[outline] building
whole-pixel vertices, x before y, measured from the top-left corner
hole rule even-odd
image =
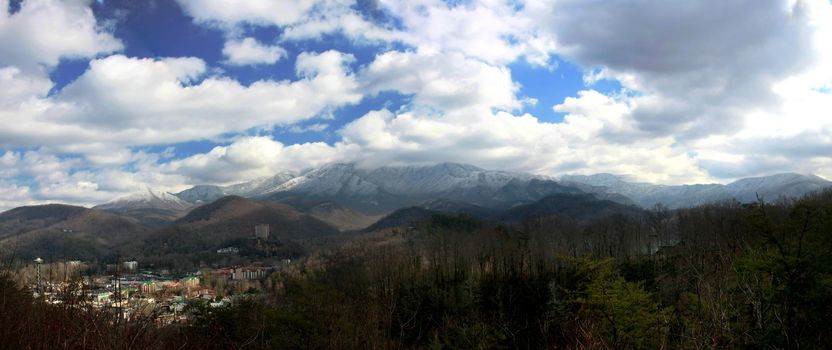
[[[148,294],[159,292],[162,288],[162,286],[154,281],[144,281],[140,287],[140,291],[143,293]]]
[[[181,281],[183,286],[188,289],[195,289],[199,287],[200,283],[199,277],[193,276],[188,276],[180,280]]]
[[[161,284],[162,288],[168,290],[181,289],[183,286],[182,282],[177,280],[162,280],[158,283]]]
[[[217,251],[218,254],[234,254],[239,253],[239,248],[235,247],[227,247],[219,249]]]
[[[211,289],[204,288],[199,290],[194,293],[198,298],[205,300],[211,300],[215,299],[216,295],[215,291]]]
[[[105,304],[109,304],[111,302],[111,298],[113,294],[112,292],[103,290],[96,290],[89,293],[92,301],[96,306],[100,306]]]
[[[269,236],[269,225],[267,224],[260,224],[255,226],[255,238],[265,240],[267,240]]]
[[[267,269],[259,267],[238,267],[232,269],[231,274],[232,280],[255,280],[265,278],[267,275]]]
[[[123,263],[124,270],[125,269],[130,271],[134,271],[137,270],[138,266],[138,262],[136,261],[127,261]]]

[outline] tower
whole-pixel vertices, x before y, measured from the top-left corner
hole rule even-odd
[[[37,280],[37,287],[38,293],[41,293],[41,280],[40,267],[44,260],[39,257],[34,260],[35,264],[36,262]]]

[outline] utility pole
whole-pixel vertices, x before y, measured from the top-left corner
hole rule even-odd
[[[115,309],[117,312],[118,317],[117,318],[117,323],[121,323],[122,314],[122,310],[121,308],[122,304],[121,300],[120,269],[120,254],[116,254],[116,267],[114,283],[115,296],[114,301],[115,299]]]

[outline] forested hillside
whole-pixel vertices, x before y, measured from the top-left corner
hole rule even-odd
[[[383,229],[317,255],[300,266],[269,276],[266,289],[229,308],[213,309],[197,303],[187,307],[192,319],[188,324],[136,327],[137,323],[96,322],[95,310],[87,310],[85,321],[111,330],[100,333],[58,322],[49,315],[65,315],[67,306],[50,306],[17,300],[26,297],[7,281],[2,284],[3,315],[8,315],[13,305],[23,317],[2,317],[0,336],[4,345],[19,338],[51,345],[90,336],[98,348],[128,348],[128,337],[144,333],[142,348],[167,348],[185,346],[222,349],[247,347],[256,348],[553,348],[624,349],[685,348],[754,348],[810,349],[823,348],[832,341],[832,292],[832,190],[791,202],[746,205],[730,202],[674,211],[658,207],[644,215],[612,215],[589,221],[555,215],[535,217],[513,226],[486,223],[469,216],[435,213],[407,227]],[[62,330],[38,336],[33,333],[46,326]],[[16,338],[15,331],[31,332],[32,337]]]

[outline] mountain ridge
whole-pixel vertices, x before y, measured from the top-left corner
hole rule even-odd
[[[37,256],[67,258],[92,258],[105,254],[110,249],[136,239],[140,239],[152,230],[137,219],[100,210],[60,204],[47,204],[19,207],[0,214],[0,247],[14,250],[26,258],[33,258]]]
[[[549,177],[522,173],[486,170],[472,165],[453,163],[442,163],[425,166],[382,167],[371,169],[360,167],[352,163],[332,163],[316,169],[311,169],[273,188],[261,193],[249,192],[250,198],[279,201],[301,196],[320,201],[329,201],[369,215],[382,215],[404,207],[435,199],[447,199],[486,206],[510,206],[534,200],[552,192],[574,192],[578,190],[559,185]],[[229,187],[199,185],[181,192],[176,195],[194,203],[210,201],[214,197],[229,192]]]
[[[206,203],[243,188],[249,189],[242,197],[285,202],[301,196],[319,202],[330,202],[373,216],[388,214],[398,209],[437,199],[468,203],[489,208],[508,208],[533,202],[553,193],[592,193],[599,199],[604,199],[626,205],[635,204],[645,209],[660,203],[669,208],[680,208],[733,199],[743,202],[753,202],[760,193],[769,201],[782,196],[795,197],[830,186],[832,183],[818,176],[787,173],[740,179],[728,184],[664,185],[629,181],[625,176],[603,173],[588,175],[564,175],[557,179],[547,176],[516,172],[486,170],[476,166],[458,163],[440,163],[431,165],[389,166],[374,168],[363,168],[353,163],[333,163],[298,173],[283,172],[271,177],[229,186],[198,185],[175,195],[192,203]],[[262,186],[264,179],[271,179],[270,187]]]
[[[163,226],[186,214],[190,210],[195,207],[195,204],[188,202],[173,194],[148,188],[110,201],[93,207],[93,209],[101,210],[113,213],[135,218],[140,220],[148,226],[159,227]]]
[[[794,198],[832,186],[832,182],[813,174],[783,173],[739,179],[727,184],[702,184],[666,185],[627,181],[623,176],[603,173],[590,175],[563,175],[558,180],[567,185],[574,185],[596,195],[607,194],[619,194],[631,199],[638,205],[644,208],[650,208],[656,205],[661,204],[672,209],[687,207],[728,200],[736,200],[743,203],[755,202],[758,198],[769,201],[776,200],[781,197]]]

